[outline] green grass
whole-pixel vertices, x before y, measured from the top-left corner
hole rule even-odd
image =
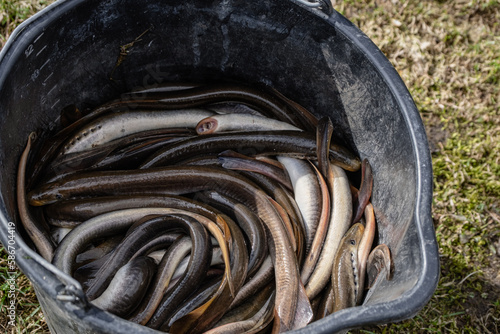
[[[55,0],[42,0],[36,1],[32,0],[20,1],[0,0],[0,47],[3,47],[10,34],[15,27],[32,15],[54,1]]]
[[[334,7],[362,29],[386,55],[398,71],[408,87],[420,112],[427,130],[432,153],[434,173],[434,190],[433,215],[441,258],[441,277],[436,292],[426,307],[412,319],[400,323],[362,329],[356,332],[370,333],[500,333],[500,154],[500,22],[500,2],[492,0],[455,1],[451,0],[404,1],[386,0],[337,0]],[[17,280],[23,318],[18,321],[17,333],[40,333],[48,330],[29,282],[22,274]],[[0,42],[2,46],[15,26],[51,1],[6,1],[0,0]],[[5,256],[0,264],[0,275],[4,274]],[[5,323],[4,308],[0,314],[0,326]]]
[[[0,252],[2,255],[0,259],[0,307],[1,311],[0,316],[0,330],[4,333],[48,333],[48,328],[43,315],[32,286],[29,281],[19,269],[10,270],[7,261],[7,253],[4,247],[0,247]],[[15,321],[15,328],[8,324],[7,311],[11,298],[10,294],[12,291],[15,295],[16,314]],[[15,284],[13,291],[10,286],[11,282]]]

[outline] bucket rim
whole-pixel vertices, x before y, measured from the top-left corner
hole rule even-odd
[[[408,319],[418,313],[428,302],[434,293],[439,280],[440,269],[438,247],[431,214],[433,185],[432,161],[423,123],[417,108],[405,84],[394,67],[376,45],[355,25],[335,10],[329,16],[318,10],[302,6],[295,0],[287,0],[307,11],[315,13],[318,19],[326,21],[353,43],[366,57],[381,76],[394,97],[410,134],[413,151],[416,163],[416,196],[412,223],[416,225],[423,269],[415,285],[395,300],[366,306],[360,306],[340,311],[294,332],[299,333],[314,331],[318,333],[330,333],[333,327],[337,330],[352,328],[370,324],[380,324]],[[26,20],[15,29],[0,52],[0,90],[4,84],[8,71],[4,71],[25,52],[36,36],[43,32],[45,26],[69,10],[87,2],[87,0],[58,0]],[[30,261],[38,262],[34,257],[27,258],[21,257],[18,263],[21,270],[28,274],[33,271]],[[0,220],[3,224],[9,221],[3,208],[0,212]],[[6,239],[3,229],[0,234],[3,243]],[[3,202],[4,196],[0,194]]]

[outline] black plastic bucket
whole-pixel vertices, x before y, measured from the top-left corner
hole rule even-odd
[[[361,158],[368,157],[374,170],[374,189],[372,200],[378,222],[378,241],[391,247],[395,264],[394,278],[390,281],[380,280],[370,291],[363,305],[337,312],[296,332],[329,333],[370,324],[388,323],[412,317],[429,301],[436,287],[439,275],[438,251],[431,214],[432,186],[432,166],[426,136],[419,114],[409,93],[396,71],[370,39],[337,12],[323,8],[313,8],[298,1],[194,0],[141,0],[65,0],[55,3],[20,26],[2,50],[0,62],[0,131],[1,243],[9,244],[7,222],[19,223],[15,199],[15,182],[18,159],[30,132],[36,130],[40,133],[55,126],[62,107],[75,104],[81,109],[90,108],[138,87],[146,88],[170,81],[193,81],[232,80],[270,85],[301,104],[318,116],[330,115],[335,127],[334,140],[341,141],[358,152]],[[156,332],[102,311],[87,303],[78,283],[60,272],[25,245],[20,228],[15,240],[17,264],[32,282],[52,333],[151,333]]]

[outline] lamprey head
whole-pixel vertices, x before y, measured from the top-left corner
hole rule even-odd
[[[55,184],[49,183],[45,185],[28,193],[27,197],[30,205],[37,206],[41,206],[51,204],[61,200],[65,199],[65,197],[61,191],[57,188]]]

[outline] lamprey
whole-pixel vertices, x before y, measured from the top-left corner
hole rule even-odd
[[[242,155],[232,151],[225,151],[218,155],[222,167],[233,170],[249,171],[264,175],[278,182],[290,190],[294,190],[287,173],[283,169],[269,163]]]
[[[180,110],[154,111],[130,111],[110,114],[106,116],[99,118],[91,122],[67,140],[62,149],[62,154],[84,151],[110,142],[128,135],[151,129],[180,128],[182,127],[193,128],[197,125],[199,121],[212,115],[212,112],[201,109],[184,109]]]
[[[113,278],[109,286],[100,297],[92,301],[92,304],[118,316],[125,317],[137,307],[143,298],[151,280],[155,272],[156,266],[153,259],[146,257],[138,257],[129,262],[119,269]]]
[[[361,302],[364,290],[366,270],[367,260],[371,250],[375,234],[376,226],[375,218],[372,204],[368,203],[365,208],[364,212],[365,220],[365,225],[364,232],[362,238],[359,243],[358,253],[359,273],[359,287],[358,285],[359,293],[357,294],[356,303],[358,304]]]
[[[256,88],[245,85],[236,84],[220,83],[221,84],[203,85],[189,89],[170,91],[164,91],[156,94],[150,93],[142,99],[130,101],[130,104],[136,108],[147,109],[176,109],[194,107],[226,101],[237,102],[245,104],[262,112],[265,116],[274,118],[291,124],[298,127],[307,128],[310,122],[309,115],[305,115],[302,109],[291,103],[287,100],[278,96],[271,91],[260,88]],[[116,109],[126,107],[128,101],[116,101],[108,104],[106,107]]]
[[[301,278],[304,284],[308,283],[309,278],[315,267],[321,253],[324,240],[328,230],[331,212],[331,201],[328,186],[317,168],[312,164],[319,180],[321,195],[321,212],[315,233],[311,245],[307,254],[301,270]]]
[[[144,161],[140,168],[144,169],[178,162],[196,155],[204,155],[212,153],[217,153],[229,149],[242,153],[253,152],[254,154],[273,155],[289,155],[294,157],[315,159],[316,155],[316,142],[314,134],[296,131],[283,130],[281,131],[263,131],[235,133],[225,133],[200,136],[184,140],[167,146]],[[357,157],[343,146],[332,144],[329,150],[330,160],[349,171],[357,171],[360,167],[361,163]]]
[[[208,269],[211,255],[208,248],[210,245],[207,233],[200,224],[191,218],[191,223],[198,227],[190,231],[190,238],[183,238],[177,241],[167,251],[159,265],[160,269],[147,295],[144,303],[140,307],[138,311],[130,320],[136,322],[143,324],[147,323],[159,306],[163,314],[170,315],[176,308],[178,303],[182,302],[191,292],[192,289],[201,283],[205,276]],[[187,270],[175,284],[175,286],[165,294],[167,288],[174,273],[176,266],[171,264],[179,261],[189,252],[191,252],[190,261]]]
[[[30,211],[26,197],[26,173],[27,163],[30,153],[32,142],[36,137],[35,133],[31,133],[28,137],[27,143],[19,162],[17,180],[17,204],[21,222],[31,239],[42,256],[44,258],[48,261],[52,260],[54,252],[54,245],[48,232],[39,222],[35,221]]]
[[[362,224],[356,222],[350,229],[341,241],[339,249],[335,258],[332,274],[332,281],[334,301],[333,311],[335,312],[346,308],[355,306],[358,294],[362,294],[359,285],[359,269],[358,254],[359,244],[364,232],[364,228]]]
[[[394,266],[390,250],[388,246],[384,244],[380,244],[373,249],[368,258],[366,266],[367,270],[367,279],[366,288],[369,289],[374,285],[381,273],[385,272],[386,276],[385,277],[386,280],[391,280],[393,276],[394,272]]]
[[[320,218],[322,208],[317,204],[322,202],[320,188],[318,180],[313,168],[309,162],[303,160],[291,158],[283,156],[278,156],[278,160],[285,166],[292,183],[295,196],[295,200],[300,210],[305,224],[306,242],[305,250],[308,252],[311,246]]]
[[[356,197],[355,206],[355,211],[353,214],[353,223],[357,223],[362,216],[371,196],[373,185],[373,175],[372,171],[371,166],[367,159],[363,159],[361,171],[362,171],[362,176],[361,185],[358,194]]]
[[[290,123],[283,122],[270,118],[245,114],[226,114],[224,115],[217,115],[205,118],[196,125],[196,132],[201,135],[205,135],[214,133],[234,131],[258,131],[281,130],[289,130],[302,131],[301,129],[289,124]]]
[[[352,206],[349,183],[344,170],[337,166],[330,164],[332,180],[329,183],[333,185],[333,189],[330,190],[331,196],[331,206],[332,210],[328,230],[320,256],[315,269],[312,273],[306,286],[307,294],[309,298],[314,298],[326,285],[331,275],[334,259],[337,253],[341,240],[348,229],[350,225],[352,217]]]
[[[328,159],[329,156],[328,149],[331,145],[331,139],[333,131],[333,126],[331,121],[329,117],[324,117],[319,120],[317,129],[316,134],[317,148],[317,152],[318,168],[325,179],[328,179],[328,174],[330,173]]]

